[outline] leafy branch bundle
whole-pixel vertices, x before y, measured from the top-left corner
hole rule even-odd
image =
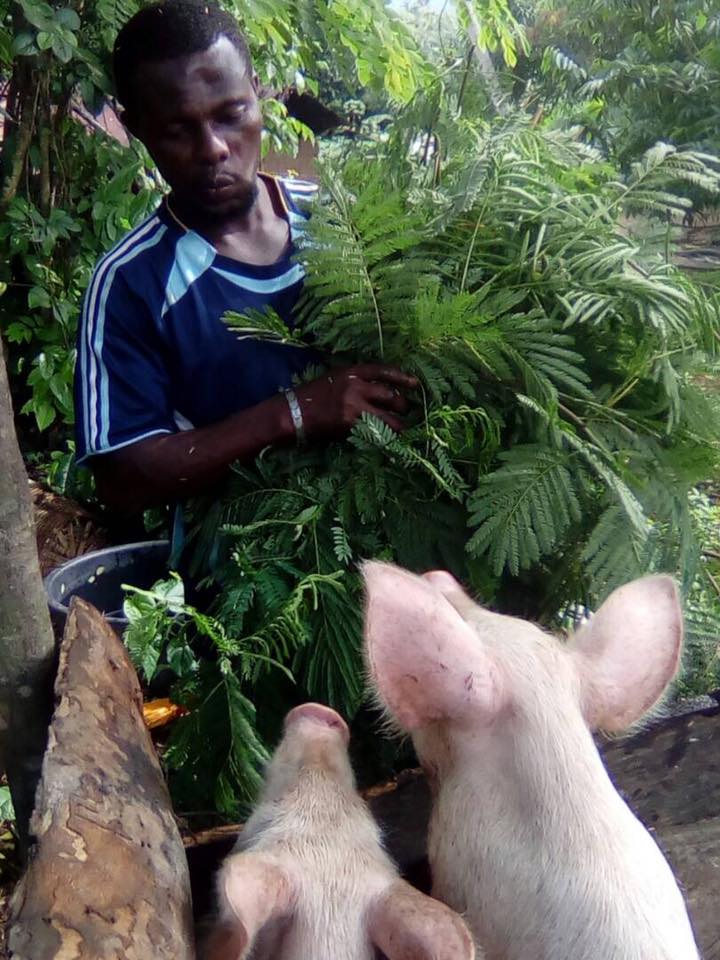
[[[552,623],[572,604],[594,605],[618,583],[656,568],[681,570],[687,585],[694,579],[698,551],[687,499],[690,486],[711,473],[717,460],[716,422],[690,376],[699,359],[716,349],[720,304],[702,295],[660,254],[643,250],[620,220],[627,212],[666,216],[685,209],[676,187],[682,181],[718,191],[720,168],[715,159],[658,145],[623,180],[569,135],[533,129],[525,120],[499,121],[466,137],[463,151],[446,159],[442,184],[423,185],[423,168],[389,150],[371,163],[355,158],[325,178],[327,199],[313,213],[299,257],[308,265],[307,289],[295,331],[279,330],[276,317],[252,320],[289,339],[309,339],[337,364],[382,359],[416,375],[422,383],[407,431],[400,436],[370,417],[357,424],[347,443],[289,452],[267,452],[251,467],[238,467],[220,498],[193,503],[191,544],[194,568],[215,590],[203,631],[218,651],[217,660],[179,668],[181,695],[201,708],[178,726],[167,756],[182,804],[213,804],[226,812],[253,792],[253,765],[289,703],[310,697],[332,704],[351,717],[364,698],[360,642],[361,599],[356,563],[366,557],[390,559],[412,569],[449,568],[487,602]],[[192,623],[186,616],[157,617],[157,630],[136,630],[138,648],[186,635]],[[294,686],[282,678],[276,664],[292,674]]]

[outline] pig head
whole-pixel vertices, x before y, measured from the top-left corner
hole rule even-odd
[[[366,586],[366,657],[372,685],[392,721],[411,736],[435,795],[428,842],[434,895],[464,915],[488,960],[697,960],[698,956],[686,909],[674,877],[656,844],[616,792],[602,764],[590,730],[621,731],[639,720],[658,700],[678,668],[682,637],[682,622],[675,585],[667,576],[648,577],[620,587],[566,645],[526,621],[492,613],[475,604],[450,575],[439,571],[419,577],[391,565],[370,562],[363,567]]]
[[[378,828],[356,789],[347,751],[349,728],[335,711],[318,704],[304,704],[287,715],[284,735],[269,765],[259,803],[218,877],[219,918],[202,955],[208,960],[338,960],[373,960],[377,947],[390,960],[472,960],[476,955],[472,939],[463,921],[444,905],[420,894],[399,878],[396,868],[382,848]]]

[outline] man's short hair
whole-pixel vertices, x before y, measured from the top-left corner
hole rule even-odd
[[[248,70],[252,72],[252,61],[247,42],[236,21],[230,14],[211,3],[202,0],[166,0],[139,10],[123,27],[116,38],[113,51],[113,67],[117,97],[126,109],[132,112],[140,100],[136,86],[136,74],[142,64],[186,56],[206,50],[222,36],[227,38],[238,51]]]

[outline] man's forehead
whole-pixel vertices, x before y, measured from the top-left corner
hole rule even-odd
[[[234,93],[238,95],[250,93],[253,88],[252,70],[244,57],[227,37],[221,36],[209,47],[201,51],[166,60],[148,62],[140,65],[136,80],[140,84],[142,93],[158,93],[182,101],[206,90],[224,94]]]

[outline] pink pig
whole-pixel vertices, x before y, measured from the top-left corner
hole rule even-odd
[[[373,960],[376,946],[391,960],[473,960],[476,951],[464,922],[446,906],[418,892],[400,879],[396,868],[382,848],[378,827],[356,790],[347,751],[349,733],[346,724],[334,710],[317,704],[304,704],[287,715],[284,735],[269,765],[261,797],[236,846],[221,868],[218,885],[221,916],[203,952],[206,960],[242,960],[251,955],[254,960]]]
[[[449,573],[433,572],[421,577],[387,564],[369,563],[364,568],[367,595],[366,653],[371,679],[389,716],[411,736],[435,794],[428,847],[434,878],[433,894],[465,916],[487,960],[699,960],[683,897],[662,853],[613,787],[589,731],[621,731],[636,722],[656,703],[678,668],[682,637],[682,620],[675,585],[666,575],[644,578],[617,589],[566,645],[526,621],[491,613],[473,602]]]

